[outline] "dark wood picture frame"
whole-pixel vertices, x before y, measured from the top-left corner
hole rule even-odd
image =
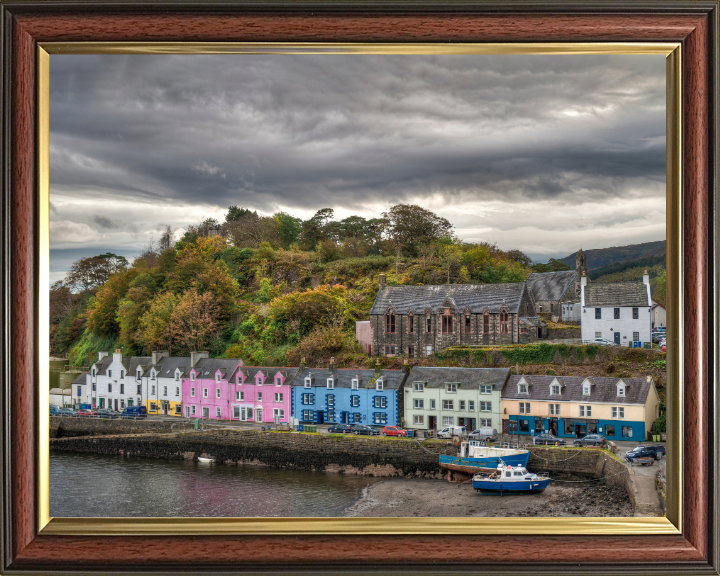
[[[439,572],[516,573],[669,573],[718,574],[717,328],[717,146],[718,1],[619,2],[538,4],[526,2],[441,4],[361,3],[185,3],[121,1],[110,3],[71,1],[2,1],[2,210],[0,265],[2,292],[0,365],[2,369],[2,569],[5,573],[138,571],[435,573]],[[38,274],[37,43],[82,41],[245,42],[675,42],[681,43],[682,169],[682,308],[686,338],[681,342],[682,418],[687,424],[682,440],[682,533],[678,535],[599,536],[573,535],[429,536],[425,535],[249,536],[63,536],[44,534],[38,530],[37,490],[38,398]]]

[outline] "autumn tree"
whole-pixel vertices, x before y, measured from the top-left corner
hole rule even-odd
[[[102,337],[117,335],[119,331],[119,326],[117,318],[117,308],[120,301],[125,295],[131,282],[139,272],[134,268],[125,271],[114,274],[98,291],[87,312],[88,322],[87,327],[93,333]]]
[[[281,235],[279,222],[273,217],[260,216],[255,213],[250,213],[244,215],[233,221],[227,222],[224,226],[225,233],[231,245],[241,248],[257,248],[262,242],[268,242],[274,246],[279,247],[284,243]]]
[[[164,251],[174,246],[174,232],[170,225],[166,225],[161,235],[158,245],[160,252]]]
[[[155,296],[151,302],[147,310],[142,316],[140,320],[140,328],[143,342],[146,351],[158,350],[160,349],[171,350],[171,346],[172,342],[168,325],[174,309],[181,298],[171,292],[163,292]]]
[[[207,349],[211,347],[211,343],[218,337],[220,330],[218,319],[220,308],[217,301],[210,292],[200,293],[196,289],[192,289],[183,294],[173,309],[166,327],[166,338],[171,343],[169,347],[175,355],[189,355],[190,351]]]
[[[383,229],[385,238],[394,246],[399,246],[405,255],[417,258],[419,251],[419,246],[433,242],[443,238],[449,238],[452,234],[453,226],[445,219],[417,205],[398,204],[390,208],[388,212],[383,213]]]

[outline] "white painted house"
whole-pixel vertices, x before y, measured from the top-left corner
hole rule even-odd
[[[662,305],[653,300],[652,303],[651,315],[652,317],[652,327],[655,331],[660,328],[666,327],[667,320],[666,319],[666,308]]]
[[[632,342],[649,343],[651,339],[652,326],[651,317],[652,304],[650,290],[649,276],[646,271],[641,282],[623,282],[589,283],[586,276],[581,277],[581,336],[583,341],[591,341],[597,338],[604,338],[626,347]]]
[[[153,351],[151,361],[141,373],[143,394],[143,400],[149,415],[157,415],[182,416],[182,376],[202,358],[208,358],[208,352],[193,352],[191,357],[171,357],[168,351]]]
[[[98,359],[90,368],[90,374],[87,395],[87,403],[92,404],[94,408],[110,408],[117,411],[122,411],[129,406],[138,406],[143,404],[141,379],[138,375],[151,363],[152,357],[131,357],[123,356],[121,350],[117,349],[110,357],[107,352],[100,352]]]

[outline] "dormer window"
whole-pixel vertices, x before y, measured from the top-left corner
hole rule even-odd
[[[559,384],[555,384],[551,385],[551,395],[561,395],[561,388]]]
[[[175,380],[178,381],[179,379],[179,372],[176,371],[175,376]]]
[[[447,383],[446,386],[446,392],[451,393],[456,393],[457,391],[457,384],[455,383]]]
[[[140,379],[141,378],[141,374],[142,374],[140,370],[137,371],[136,379]]]
[[[108,370],[108,377],[112,377],[112,370]]]
[[[591,388],[589,383],[584,383],[583,385],[583,389],[582,391],[583,395],[590,395],[590,390]]]
[[[152,371],[151,372],[151,380],[155,380],[155,374],[156,374],[154,370]]]
[[[306,377],[304,381],[304,387],[306,388],[310,388],[311,386],[311,379],[310,377]]]
[[[617,385],[617,396],[621,397],[625,397],[626,396],[625,391],[626,386],[625,385],[621,380]]]
[[[334,380],[333,378],[329,378],[328,380],[327,378],[327,389],[333,389],[334,387]]]
[[[521,394],[528,394],[528,387],[527,383],[523,380],[521,380],[518,384],[518,393]]]
[[[120,378],[123,379],[124,379],[125,372],[126,371],[122,370],[120,372]]]
[[[195,381],[195,374],[196,373],[192,372],[190,374],[190,379],[191,381]]]
[[[216,382],[220,382],[220,374],[218,374],[220,373],[216,374],[215,378]]]
[[[413,390],[417,392],[423,392],[424,390],[424,382],[414,382],[413,385]]]
[[[276,386],[280,386],[282,385],[282,381],[281,377],[278,376],[275,381]]]
[[[351,382],[351,389],[354,390],[358,390],[359,386],[359,380],[358,378],[354,378]]]
[[[378,391],[382,391],[384,386],[383,380],[382,379],[378,379],[376,382],[376,390]]]

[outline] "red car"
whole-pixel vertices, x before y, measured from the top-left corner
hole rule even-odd
[[[401,436],[406,437],[408,434],[406,430],[402,429],[397,426],[387,426],[383,428],[382,433],[383,436]]]
[[[76,415],[79,416],[95,416],[95,412],[89,409],[79,409]]]

